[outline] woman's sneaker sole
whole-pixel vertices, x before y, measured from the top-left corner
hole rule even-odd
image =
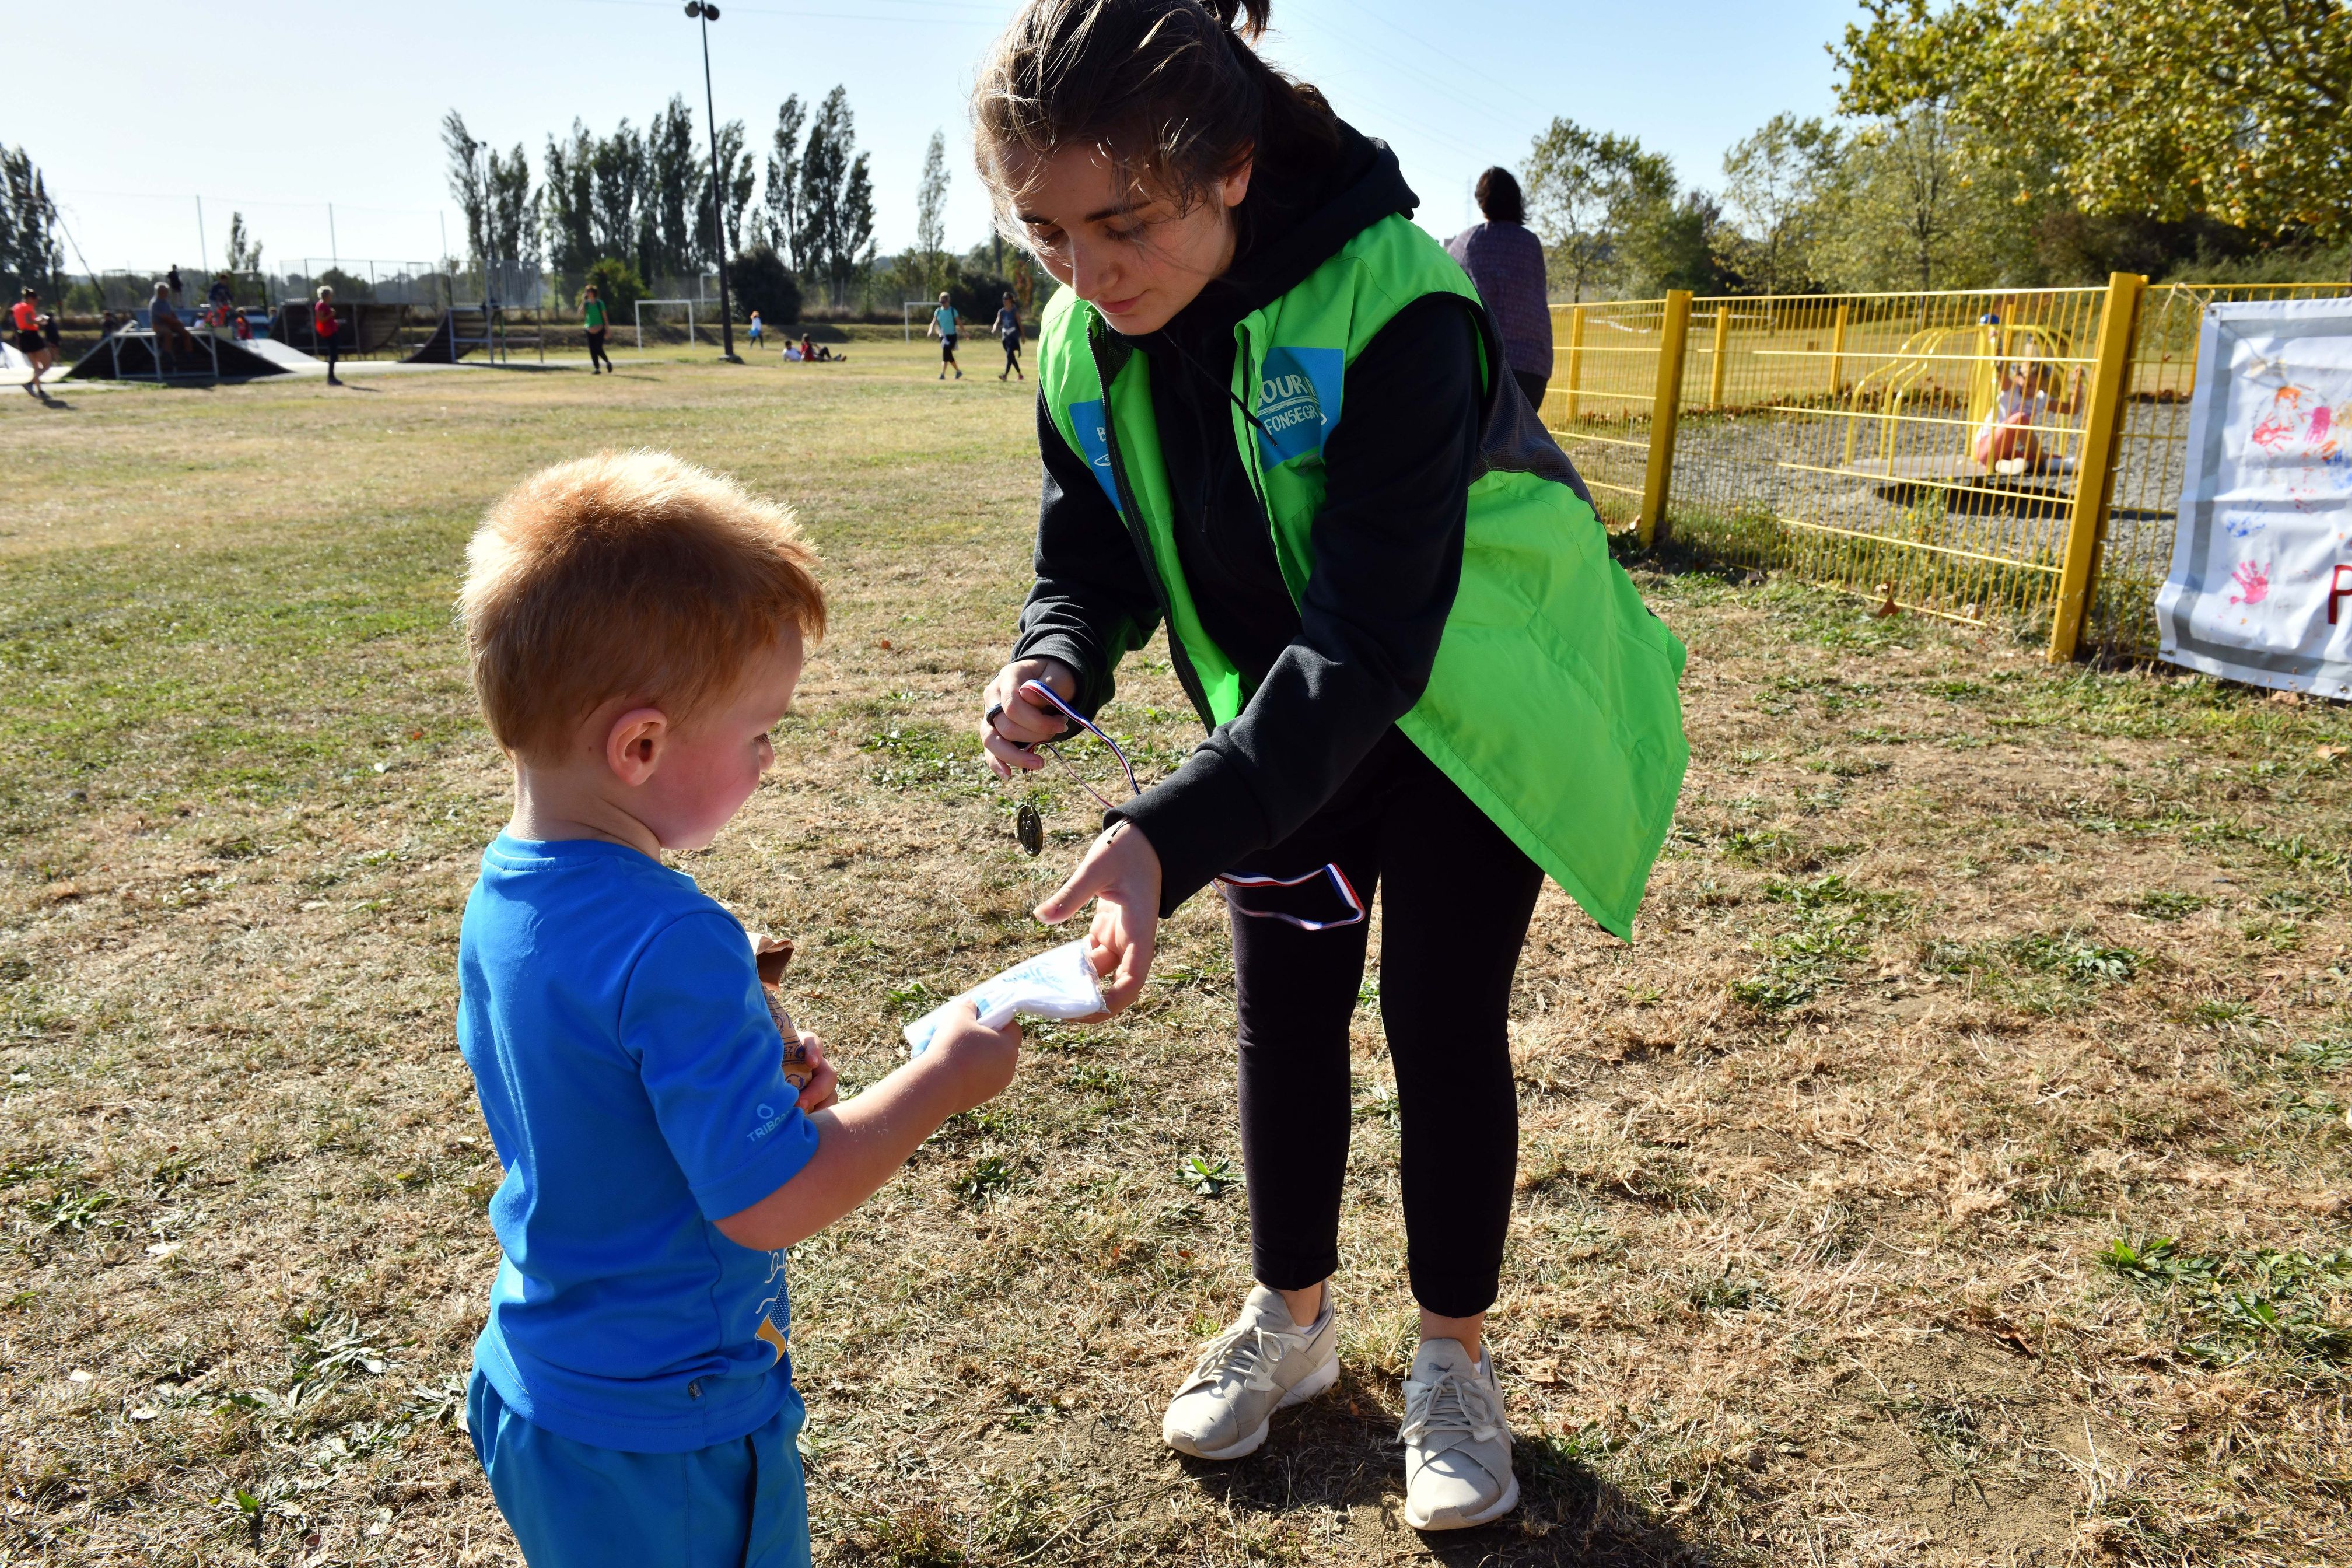
[[[1520,1487],[1514,1474],[1506,1489],[1497,1501],[1475,1516],[1435,1525],[1414,1520],[1409,1509],[1404,1512],[1405,1523],[1415,1531],[1433,1531],[1474,1528],[1490,1523],[1514,1510],[1520,1500]]]
[[[1294,1406],[1328,1390],[1336,1384],[1339,1371],[1337,1357],[1310,1373],[1279,1400],[1273,1409],[1277,1411]],[[1213,1462],[1234,1459],[1249,1456],[1264,1444],[1270,1430],[1270,1416],[1240,1441],[1223,1449],[1201,1451],[1179,1450],[1192,1453],[1192,1457]],[[1517,1501],[1515,1489],[1511,1500]]]

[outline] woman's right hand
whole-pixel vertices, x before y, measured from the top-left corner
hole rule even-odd
[[[1078,686],[1077,674],[1060,660],[1045,658],[1032,658],[1007,664],[988,684],[983,694],[984,710],[981,725],[982,740],[991,766],[1000,779],[1010,779],[1014,770],[1030,771],[1043,766],[1045,760],[1032,749],[1039,742],[1054,740],[1070,727],[1060,711],[1021,694],[1021,688],[1029,681],[1042,682],[1067,700],[1075,700]],[[1001,709],[991,721],[987,710]]]

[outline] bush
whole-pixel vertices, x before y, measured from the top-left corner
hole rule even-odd
[[[801,311],[801,291],[795,276],[772,247],[761,243],[736,255],[730,263],[730,279],[733,308],[740,318],[758,310],[767,327],[796,322]]]
[[[606,257],[593,264],[587,273],[580,300],[584,301],[586,285],[598,287],[601,299],[614,316],[628,311],[648,293],[647,285],[636,270],[625,258]]]

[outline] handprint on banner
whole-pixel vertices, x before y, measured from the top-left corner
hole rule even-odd
[[[2232,575],[2239,590],[2230,595],[2230,604],[2251,605],[2261,604],[2268,595],[2270,584],[2269,563],[2241,562],[2235,568]]]

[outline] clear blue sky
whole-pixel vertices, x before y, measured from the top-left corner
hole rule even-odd
[[[47,174],[81,255],[100,268],[196,264],[200,196],[208,260],[220,258],[231,208],[240,208],[272,261],[330,255],[328,204],[334,204],[333,255],[424,261],[441,254],[441,219],[451,213],[436,127],[451,106],[487,141],[540,150],[577,116],[602,133],[624,114],[640,125],[675,91],[685,91],[701,125],[704,90],[696,28],[674,0],[409,0],[396,7],[327,6],[263,0],[205,29],[185,5],[120,0],[97,12],[58,6],[13,7],[9,55],[39,67],[13,71],[3,142],[25,143]],[[1551,0],[1276,0],[1269,57],[1327,91],[1343,117],[1395,145],[1430,228],[1446,234],[1471,219],[1470,182],[1489,163],[1517,163],[1534,133],[1556,115],[1638,137],[1672,155],[1686,184],[1717,184],[1723,149],[1779,110],[1828,114],[1833,73],[1822,47],[1859,14],[1853,0],[1690,0],[1672,5]],[[959,249],[985,237],[988,215],[971,168],[965,103],[981,56],[1013,6],[1011,0],[726,0],[712,34],[712,75],[720,118],[745,120],[751,143],[765,151],[783,96],[815,98],[844,83],[877,180],[877,238],[886,254],[911,239],[918,170],[930,132],[945,129],[952,150],[949,234]]]

